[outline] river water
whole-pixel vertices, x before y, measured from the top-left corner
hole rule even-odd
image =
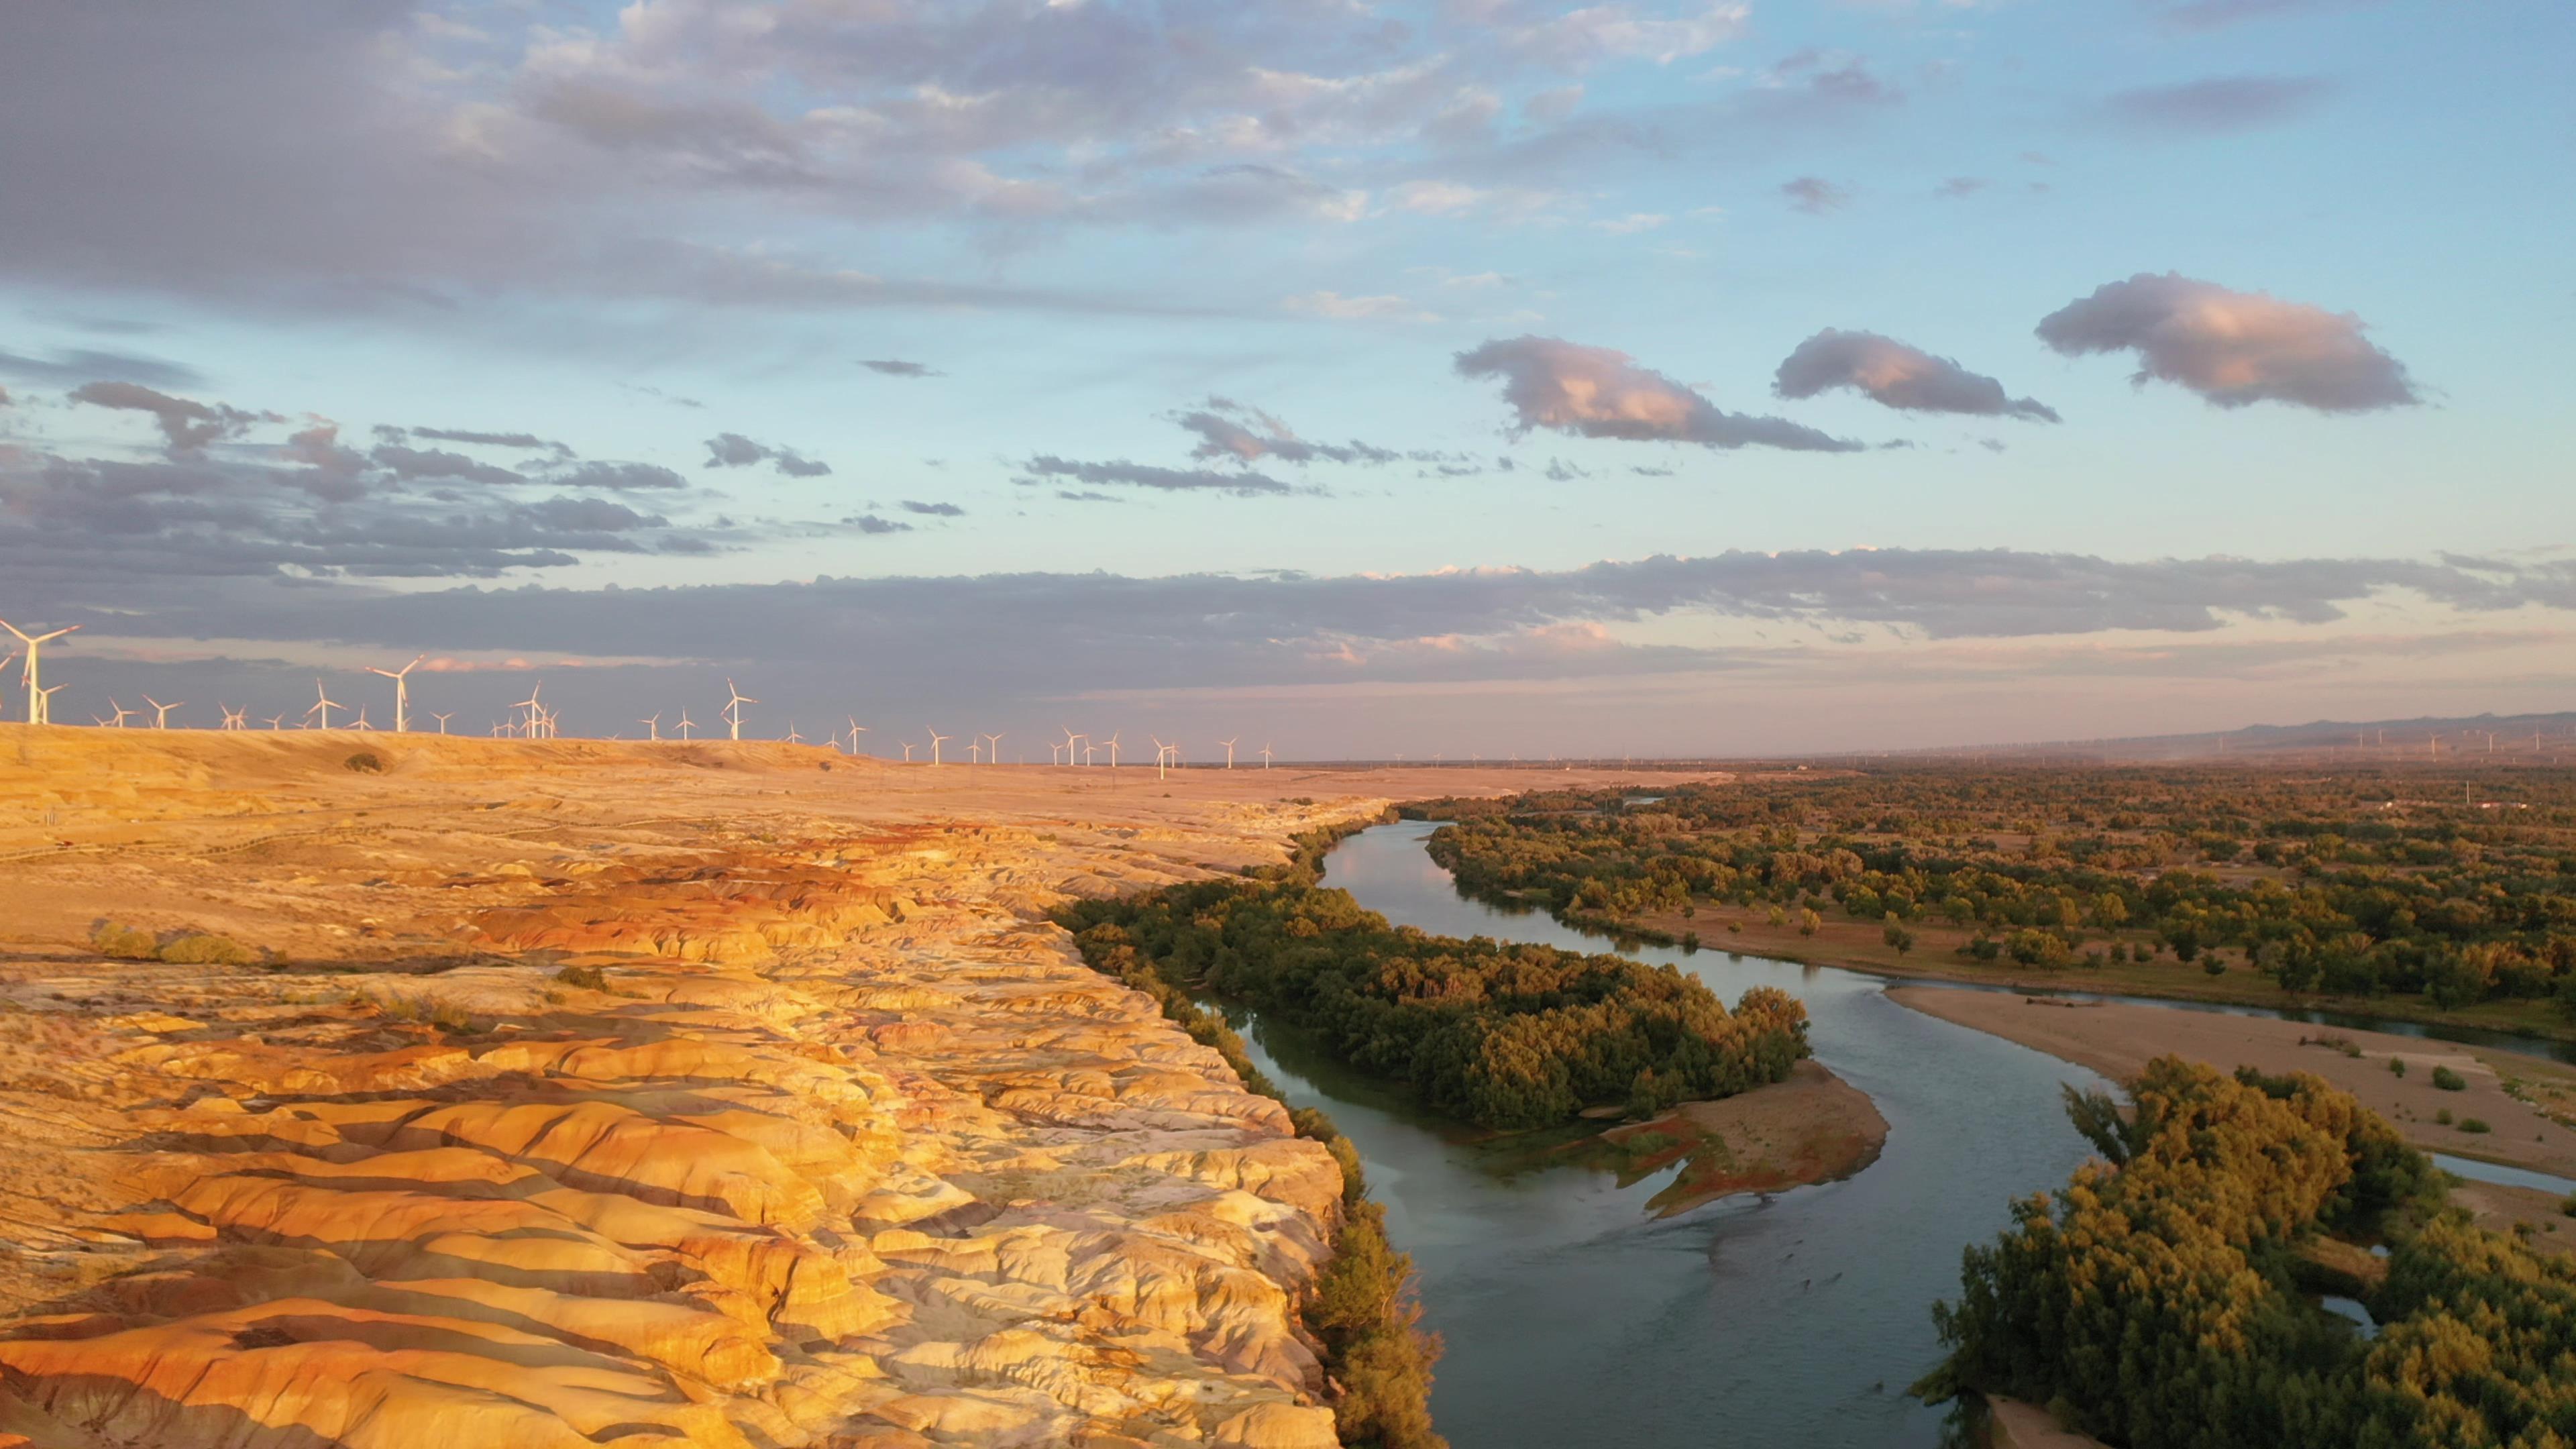
[[[1296,1105],[1323,1106],[1359,1149],[1395,1242],[1415,1257],[1427,1324],[1447,1341],[1433,1400],[1434,1418],[1459,1449],[1703,1449],[1707,1446],[1902,1446],[1938,1444],[1947,1411],[1925,1408],[1902,1391],[1940,1358],[1928,1307],[1957,1292],[1961,1248],[1990,1239],[2009,1222],[2008,1200],[2059,1185],[2089,1151],[2060,1111],[2060,1084],[2105,1085],[2086,1069],[1892,1004],[1875,976],[1748,957],[1647,947],[1628,954],[1695,974],[1730,1002],[1749,985],[1778,985],[1805,1000],[1817,1059],[1872,1097],[1891,1128],[1882,1158],[1855,1178],[1764,1198],[1733,1199],[1659,1222],[1643,1206],[1670,1173],[1621,1187],[1609,1174],[1571,1165],[1519,1170],[1491,1145],[1322,1057],[1297,1034],[1238,1013],[1254,1055]],[[1326,860],[1326,881],[1396,922],[1451,936],[1482,935],[1598,952],[1604,944],[1538,913],[1510,913],[1464,898],[1422,848],[1432,824],[1402,821],[1346,839]]]

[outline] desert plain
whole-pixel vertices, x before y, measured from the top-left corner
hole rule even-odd
[[[16,1189],[0,1198],[0,1444],[503,1449],[901,1449],[937,1445],[1334,1445],[1333,1397],[1297,1308],[1334,1236],[1342,1180],[1332,1157],[1137,994],[1086,969],[1047,912],[1061,901],[1281,861],[1291,835],[1419,796],[1530,789],[1531,772],[904,767],[781,743],[520,742],[318,732],[67,731],[0,725],[0,1166]],[[1576,770],[1546,783],[1604,785],[1615,777]]]

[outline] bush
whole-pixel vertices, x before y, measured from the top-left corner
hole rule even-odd
[[[2454,1122],[2454,1115],[2450,1109],[2442,1108],[2437,1111],[2435,1118],[2437,1125],[2451,1126]]]
[[[2431,1076],[2432,1085],[2441,1090],[2455,1092],[2465,1090],[2467,1082],[2460,1074],[2445,1066],[2435,1066]]]
[[[2213,978],[2224,975],[2228,968],[2225,962],[2213,954],[2204,962],[2203,967],[2205,974]]]
[[[2458,1129],[2464,1133],[2483,1134],[2493,1131],[2491,1125],[2482,1119],[2472,1117],[2460,1119],[2457,1125]]]
[[[215,934],[199,933],[181,936],[160,949],[160,960],[177,964],[244,965],[258,960],[255,952],[231,938]]]
[[[564,967],[556,973],[555,979],[567,985],[598,992],[606,992],[608,988],[604,973],[599,966],[584,964]]]
[[[92,944],[100,953],[113,959],[133,961],[150,961],[160,959],[159,939],[151,932],[109,921],[100,923],[93,931]]]
[[[351,755],[342,763],[349,772],[371,774],[382,773],[384,769],[383,760],[373,752],[361,751]]]
[[[2571,1195],[2561,1201],[2560,1210],[2563,1216],[2576,1218],[2576,1195]]]
[[[1884,943],[1898,952],[1900,956],[1910,953],[1915,943],[1913,933],[1901,925],[1891,916],[1883,927],[1882,938]]]
[[[2402,1059],[2393,1057],[2388,1060],[2388,1068],[2392,1075],[2401,1078],[2405,1076],[2407,1072],[2406,1064]]]

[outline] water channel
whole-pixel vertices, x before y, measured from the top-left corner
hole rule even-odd
[[[1902,1393],[1940,1357],[1928,1306],[1957,1290],[1960,1249],[2005,1227],[2010,1199],[2060,1184],[2088,1151],[2059,1110],[2059,1083],[2101,1084],[2084,1068],[1902,1008],[1884,997],[1882,979],[1839,969],[1649,947],[1630,954],[1696,974],[1728,1001],[1756,983],[1785,987],[1807,1003],[1817,1058],[1874,1099],[1891,1128],[1881,1160],[1855,1178],[1762,1199],[1734,1199],[1660,1222],[1643,1209],[1665,1176],[1621,1186],[1609,1175],[1569,1165],[1533,1170],[1316,1053],[1295,1033],[1243,1018],[1255,1056],[1296,1104],[1324,1106],[1360,1150],[1395,1241],[1415,1257],[1428,1324],[1447,1341],[1432,1407],[1457,1449],[1701,1449],[1714,1445],[1910,1446],[1938,1444],[1946,1415]],[[1510,913],[1463,898],[1421,846],[1432,825],[1410,821],[1373,828],[1342,843],[1327,860],[1326,881],[1401,925],[1596,951],[1604,944],[1538,913]]]
[[[1989,1240],[2008,1223],[2010,1200],[2059,1185],[2089,1151],[2061,1114],[2060,1083],[2107,1086],[2086,1068],[1895,1005],[1877,975],[1728,954],[1624,944],[1623,954],[1694,974],[1730,1003],[1749,985],[1781,986],[1806,1002],[1816,1058],[1872,1097],[1891,1128],[1882,1158],[1855,1178],[1767,1197],[1728,1200],[1666,1221],[1649,1218],[1644,1205],[1670,1174],[1621,1185],[1610,1174],[1570,1165],[1530,1168],[1527,1154],[1416,1109],[1408,1098],[1325,1057],[1298,1033],[1235,1010],[1253,1054],[1295,1105],[1324,1107],[1359,1149],[1396,1243],[1415,1257],[1427,1324],[1447,1341],[1432,1408],[1457,1449],[1701,1449],[1710,1445],[1915,1446],[1941,1443],[1948,1411],[1925,1408],[1902,1392],[1940,1357],[1929,1305],[1957,1292],[1961,1248]],[[1535,911],[1510,911],[1465,898],[1422,847],[1434,824],[1399,821],[1345,839],[1326,859],[1325,880],[1401,926],[1598,952],[1608,943]],[[2455,1172],[2500,1179],[2515,1171],[2444,1158]]]

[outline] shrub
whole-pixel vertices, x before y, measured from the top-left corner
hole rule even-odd
[[[2438,1125],[2450,1126],[2454,1124],[2454,1115],[2449,1108],[2442,1108],[2437,1111],[2435,1120]]]
[[[348,756],[343,762],[344,768],[353,773],[375,774],[382,773],[385,766],[381,758],[373,752],[361,751]]]
[[[160,949],[157,937],[151,932],[109,921],[100,923],[93,931],[92,944],[100,953],[113,959],[133,961],[150,961],[159,959]]]
[[[2405,1076],[2407,1072],[2406,1064],[2403,1059],[2393,1057],[2388,1060],[2388,1068],[2392,1075],[2401,1078]]]
[[[1883,927],[1882,938],[1884,943],[1898,952],[1900,956],[1910,953],[1915,943],[1915,937],[1891,915]]]
[[[209,933],[196,933],[181,936],[160,949],[160,960],[177,964],[244,965],[256,961],[257,955],[251,949],[228,937]]]
[[[2572,1194],[2561,1201],[2560,1210],[2561,1214],[2576,1219],[2576,1194]]]
[[[1802,936],[1814,936],[1820,928],[1822,919],[1816,910],[1810,908],[1802,910],[1800,915],[1799,932]]]
[[[2472,1117],[2459,1119],[2457,1129],[2465,1133],[2482,1134],[2492,1132],[2491,1125],[2482,1119]]]
[[[2213,978],[2224,975],[2228,968],[2225,962],[2213,954],[2204,962],[2203,967],[2204,973]]]
[[[567,985],[594,991],[605,992],[608,988],[604,973],[597,965],[568,965],[557,972],[555,979]]]
[[[2432,1085],[2441,1090],[2454,1092],[2465,1090],[2467,1083],[2461,1075],[2446,1066],[2435,1066],[2431,1076]]]

